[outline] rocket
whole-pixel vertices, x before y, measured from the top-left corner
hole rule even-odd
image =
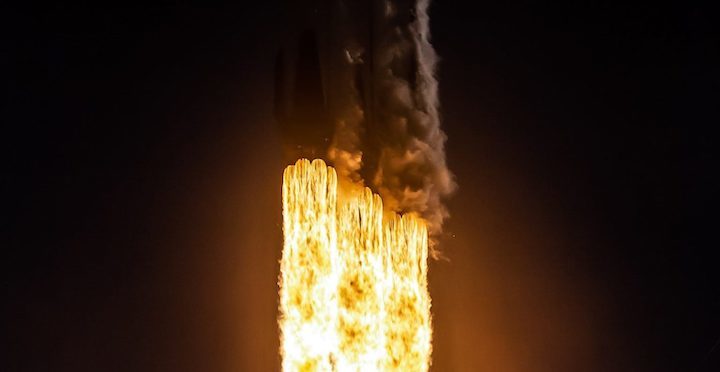
[[[412,23],[414,17],[413,8],[414,0],[400,0],[393,3],[395,7],[401,7],[407,11],[395,11],[391,21],[387,21],[388,3],[380,0],[360,1],[336,0],[295,0],[289,2],[286,37],[275,63],[275,92],[274,113],[281,137],[285,161],[290,165],[300,158],[324,158],[331,145],[337,124],[349,104],[356,105],[362,112],[362,141],[368,149],[380,148],[378,143],[385,133],[378,120],[378,95],[375,82],[383,79],[382,72],[376,70],[382,47],[381,35],[393,22],[400,26]],[[418,68],[415,57],[391,61],[392,75],[405,79],[414,90]],[[373,164],[376,156],[372,151],[364,151],[365,164]]]

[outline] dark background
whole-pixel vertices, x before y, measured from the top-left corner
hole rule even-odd
[[[439,72],[448,161],[460,188],[448,204],[451,214],[441,246],[450,261],[432,262],[430,275],[434,317],[434,371],[720,371],[720,280],[715,205],[717,163],[714,154],[720,82],[716,11],[703,3],[549,2],[520,1],[511,4],[439,2],[430,8],[434,43],[442,59]],[[4,371],[269,371],[278,369],[277,278],[281,244],[280,207],[281,160],[279,134],[272,117],[273,61],[283,34],[283,4],[268,1],[209,7],[167,2],[159,5],[58,5],[34,8],[1,7],[2,134],[1,223],[4,353],[0,367]]]

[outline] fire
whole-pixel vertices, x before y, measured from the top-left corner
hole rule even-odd
[[[280,316],[282,366],[284,371],[427,371],[430,363],[431,339],[430,299],[427,287],[427,268],[428,246],[427,231],[424,221],[415,215],[400,216],[384,211],[381,198],[366,188],[340,186],[335,170],[320,160],[301,159],[284,170],[282,190],[284,240],[280,278]]]

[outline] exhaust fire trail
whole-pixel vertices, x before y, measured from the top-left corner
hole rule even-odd
[[[398,215],[383,210],[382,198],[368,189],[355,186],[340,187],[335,169],[318,160],[301,159],[284,170],[282,190],[284,239],[280,278],[280,316],[282,366],[284,371],[427,371],[430,363],[431,333],[430,299],[427,287],[428,232],[424,220],[414,214]]]

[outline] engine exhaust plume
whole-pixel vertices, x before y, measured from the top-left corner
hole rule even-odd
[[[339,188],[336,171],[321,160],[310,161],[303,159],[285,169],[282,188],[284,240],[280,280],[280,316],[282,366],[284,371],[427,371],[430,365],[431,339],[430,299],[427,287],[428,239],[424,220],[412,214],[400,216],[384,212],[381,197],[364,187]]]

